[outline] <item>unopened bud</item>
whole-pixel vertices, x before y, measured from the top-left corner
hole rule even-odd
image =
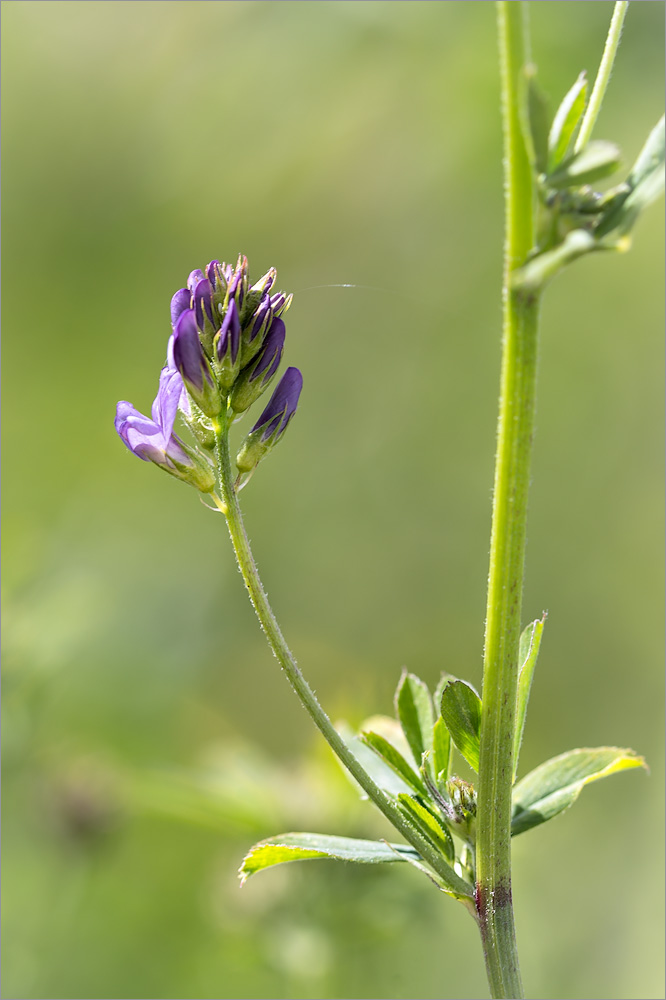
[[[301,372],[296,367],[291,367],[286,370],[266,407],[244,442],[238,455],[236,464],[241,472],[250,472],[277,443],[282,437],[297,408],[303,381]]]
[[[260,351],[252,362],[242,370],[233,388],[230,399],[231,406],[237,412],[242,412],[249,408],[252,404],[265,390],[274,376],[279,366],[283,350],[285,335],[285,326],[282,320],[274,319]]]

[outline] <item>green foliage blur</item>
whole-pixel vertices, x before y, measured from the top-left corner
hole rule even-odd
[[[292,648],[329,713],[354,725],[372,713],[387,713],[403,664],[434,686],[443,668],[480,685],[499,360],[502,206],[501,145],[494,5],[488,2],[197,2],[9,2],[2,3],[4,440],[4,998],[477,998],[488,994],[474,921],[411,869],[310,862],[260,874],[240,891],[235,872],[252,842],[289,829],[390,838],[384,819],[359,799],[281,677],[246,599],[221,516],[204,509],[194,492],[129,455],[112,430],[115,402],[127,398],[146,413],[155,393],[169,329],[169,299],[194,267],[246,253],[255,278],[275,264],[279,287],[294,292],[284,362],[302,368],[306,385],[290,431],[242,494],[247,522],[265,582]],[[663,869],[662,428],[663,226],[659,204],[637,226],[631,253],[587,258],[559,277],[545,295],[524,622],[549,612],[523,743],[521,773],[571,746],[630,746],[647,757],[653,772],[621,775],[585,791],[573,811],[516,841],[514,897],[523,975],[528,997],[663,997]],[[619,142],[628,169],[662,110],[664,5],[631,3],[613,80],[594,136]],[[554,108],[582,68],[596,72],[613,4],[585,2],[532,4],[533,56]]]

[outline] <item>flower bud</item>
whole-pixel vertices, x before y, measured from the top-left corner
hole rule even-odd
[[[235,299],[240,316],[248,289],[248,282],[247,273],[248,263],[247,258],[243,255],[239,255],[237,265],[229,284],[227,292],[228,300]]]
[[[225,310],[225,306],[227,299],[227,293],[228,285],[232,275],[232,269],[225,263],[221,263],[215,260],[210,262],[206,269],[206,274],[212,290],[211,301],[215,327],[218,328]]]
[[[293,294],[286,295],[284,292],[280,292],[271,297],[271,304],[272,312],[274,317],[279,317],[288,310],[293,299]]]
[[[243,324],[242,332],[241,365],[246,366],[259,351],[263,343],[267,331],[270,327],[273,317],[269,294],[265,293],[261,299],[256,309]]]
[[[202,347],[194,311],[190,309],[183,312],[177,322],[170,348],[175,366],[180,373],[187,390],[198,407],[208,416],[216,416],[221,410],[221,397],[208,361]]]
[[[234,386],[230,399],[231,406],[237,412],[242,412],[249,408],[252,404],[264,391],[274,376],[279,366],[283,350],[285,335],[285,325],[281,319],[273,319],[272,323],[261,349],[253,361],[242,370]]]
[[[223,388],[229,390],[234,383],[240,369],[241,356],[240,347],[241,331],[235,299],[231,299],[228,308],[218,335],[215,339],[215,346],[218,362],[219,381]]]
[[[275,268],[271,267],[260,279],[251,286],[252,291],[258,291],[263,294],[269,292],[277,276],[277,272]]]
[[[245,440],[237,457],[236,463],[240,471],[244,473],[252,471],[261,460],[280,440],[297,408],[303,381],[301,372],[296,367],[290,367],[285,372],[263,412]]]
[[[454,832],[463,839],[467,840],[470,844],[475,844],[476,809],[476,795],[473,785],[457,777],[453,777],[446,782],[446,788],[450,801],[446,817]]]
[[[267,298],[269,291],[275,280],[277,273],[274,268],[270,268],[268,272],[264,275],[255,283],[249,287],[243,305],[243,309],[241,315],[241,325],[244,331],[251,321],[251,318],[262,301],[265,295]]]
[[[213,339],[220,323],[216,324],[213,311],[212,290],[209,280],[205,278],[196,284],[193,296],[193,301],[196,323],[200,333],[202,344],[208,356],[212,355]]]

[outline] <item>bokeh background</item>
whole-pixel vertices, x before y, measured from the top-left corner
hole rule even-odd
[[[264,577],[291,646],[331,715],[355,725],[371,713],[387,712],[403,664],[434,685],[442,668],[480,683],[499,358],[502,186],[494,6],[487,2],[9,2],[3,3],[4,255],[4,998],[479,998],[487,992],[476,928],[465,913],[412,870],[314,863],[266,872],[239,891],[235,872],[250,843],[274,833],[300,828],[356,836],[389,836],[387,827],[344,777],[275,666],[247,602],[221,518],[201,506],[194,492],[130,456],[112,431],[116,399],[149,410],[166,348],[169,299],[193,267],[247,253],[254,277],[276,265],[279,287],[294,291],[285,358],[305,372],[301,408],[284,441],[243,493],[247,522]],[[660,204],[639,222],[630,254],[581,261],[550,287],[544,303],[538,421],[530,518],[525,620],[550,612],[522,751],[522,771],[572,746],[632,746],[648,758],[653,772],[625,774],[590,788],[570,813],[514,842],[516,919],[528,997],[663,997],[662,328],[663,220]],[[596,134],[620,142],[629,166],[662,110],[664,5],[632,3],[613,79]],[[595,73],[613,5],[604,1],[532,4],[533,47],[542,85],[556,104],[583,67]]]

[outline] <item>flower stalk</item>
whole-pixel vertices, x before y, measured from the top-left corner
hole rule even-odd
[[[216,436],[219,477],[219,488],[231,540],[239,567],[254,609],[271,648],[299,699],[331,748],[363,790],[392,824],[418,852],[436,873],[448,882],[451,876],[451,870],[440,853],[431,844],[402,814],[391,799],[375,782],[352,752],[336,729],[300,670],[284,638],[261,581],[252,552],[240,508],[229,451],[228,432],[233,411],[229,410],[213,421]]]

